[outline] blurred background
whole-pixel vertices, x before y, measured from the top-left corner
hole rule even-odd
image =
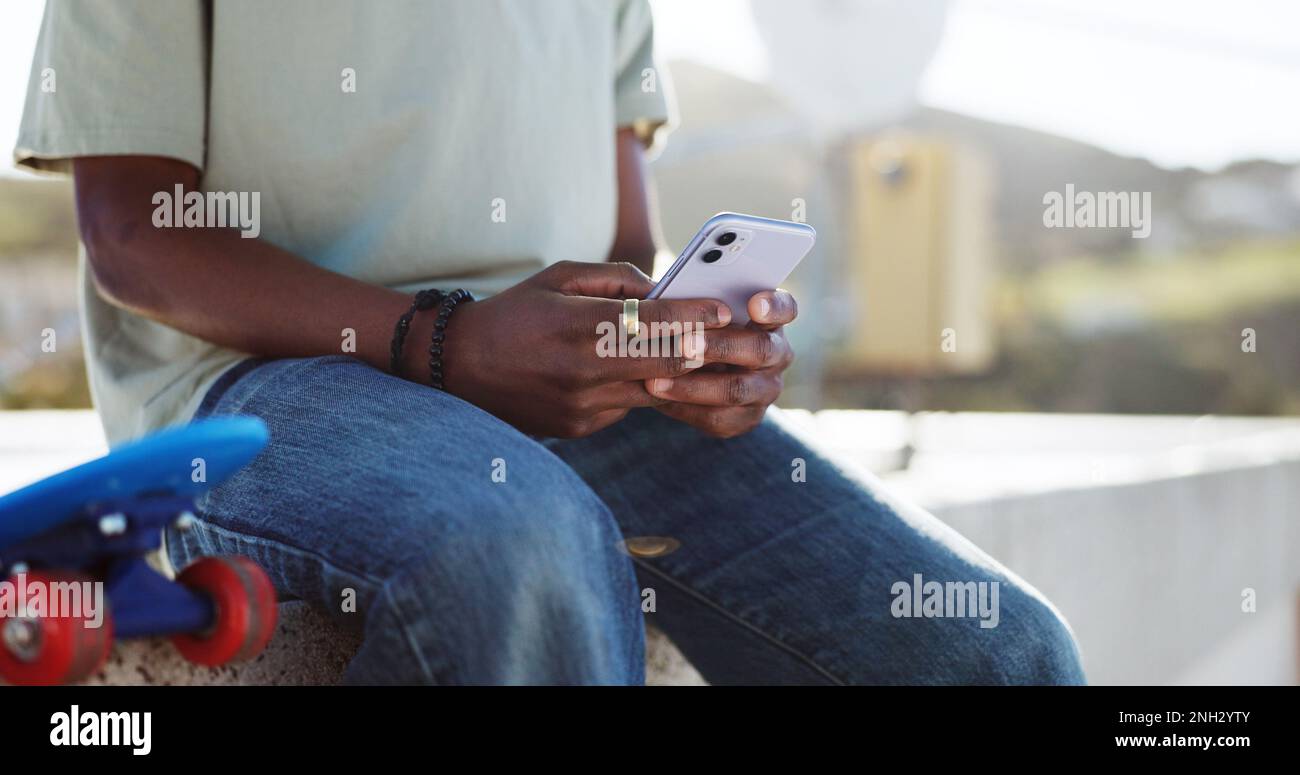
[[[670,244],[682,246],[707,214],[726,209],[790,218],[799,199],[820,236],[818,251],[791,281],[816,324],[802,328],[801,367],[786,399],[804,406],[1273,415],[1300,413],[1300,115],[1291,98],[1300,84],[1299,10],[1291,3],[926,0],[903,3],[867,0],[656,1],[660,53],[672,70],[682,121],[656,166],[663,224]],[[1136,239],[1124,228],[1044,228],[1043,196],[1071,184],[1079,191],[1150,192],[1154,211],[1150,238]],[[1243,327],[1269,339],[1252,357],[1240,357]],[[945,327],[956,331],[956,352],[939,349]]]
[[[822,442],[871,469],[1035,583],[1062,608],[1079,635],[1095,682],[1296,682],[1300,535],[1294,505],[1300,497],[1300,255],[1300,4],[1279,0],[797,0],[653,0],[659,58],[669,71],[681,122],[654,163],[660,217],[669,247],[680,249],[712,213],[728,210],[810,222],[819,232],[819,244],[789,282],[803,304],[791,334],[799,355],[782,402]],[[75,301],[76,242],[69,184],[16,171],[9,162],[0,173],[0,409],[88,408]],[[1069,185],[1076,191],[1150,193],[1150,237],[1137,240],[1129,228],[1046,228],[1044,197]],[[43,2],[22,0],[0,8],[0,148],[12,149]],[[53,424],[8,423],[10,459],[29,453]],[[41,331],[56,330],[58,353],[41,352]]]

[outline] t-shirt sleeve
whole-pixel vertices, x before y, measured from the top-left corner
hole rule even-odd
[[[95,0],[47,0],[34,59],[14,159],[17,164],[40,170],[67,171],[70,157],[100,155],[149,155],[176,158],[203,169],[206,122],[206,15],[204,0]]]
[[[617,125],[621,127],[632,127],[648,147],[662,141],[667,132],[676,122],[671,85],[667,70],[659,66],[654,57],[654,25],[648,0],[624,0],[620,3],[616,44],[617,69],[615,81],[615,113]]]

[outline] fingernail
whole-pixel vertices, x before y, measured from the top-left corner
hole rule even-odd
[[[763,297],[758,300],[758,315],[765,320],[768,319],[772,306],[770,301],[765,297]]]
[[[673,380],[668,378],[656,378],[651,380],[650,385],[650,392],[657,394],[661,394],[669,391],[673,383]]]
[[[718,310],[718,320],[721,325],[728,325],[732,318],[732,315],[728,307],[724,305],[719,305]]]

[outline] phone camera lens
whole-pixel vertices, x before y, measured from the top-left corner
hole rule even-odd
[[[705,263],[714,263],[722,257],[722,251],[716,249],[712,249],[703,254],[701,260]]]
[[[733,232],[725,232],[717,239],[717,244],[725,246],[730,244],[735,241],[737,235]]]

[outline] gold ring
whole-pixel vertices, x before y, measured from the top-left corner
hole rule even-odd
[[[624,300],[621,321],[626,338],[635,338],[639,333],[639,300],[635,298],[629,298]]]

